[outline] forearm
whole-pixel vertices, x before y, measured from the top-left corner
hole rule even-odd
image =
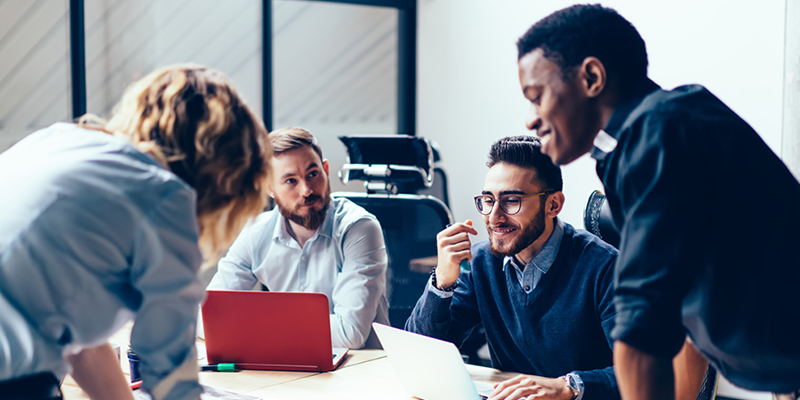
[[[653,356],[638,350],[621,341],[616,341],[614,345],[614,357],[615,373],[621,396],[623,400],[641,399],[660,400],[674,400],[674,387],[673,368],[671,360]]]
[[[128,399],[133,400],[133,395],[126,379],[120,367],[119,360],[110,344],[107,343],[97,347],[84,349],[78,354],[67,356],[66,360],[72,365],[72,377],[91,399]]]
[[[452,300],[452,293],[448,297],[442,298],[428,287],[432,285],[429,280],[422,295],[405,324],[405,330],[431,337],[443,339],[448,333],[452,318],[451,316],[450,307]]]
[[[708,366],[708,362],[696,349],[692,344],[690,340],[687,339],[682,349],[673,360],[673,364],[675,376],[675,391],[677,400],[693,400],[697,398]]]

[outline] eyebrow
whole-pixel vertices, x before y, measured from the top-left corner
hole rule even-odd
[[[516,195],[526,195],[523,191],[515,189],[511,190],[509,190],[501,191],[499,194],[500,196],[513,194]],[[493,193],[489,191],[484,190],[482,193],[484,195],[492,195],[493,197]]]
[[[318,164],[316,162],[313,162],[307,167],[306,172],[315,168],[319,168]],[[282,180],[296,175],[298,175],[292,172],[291,172],[284,174],[281,178]]]

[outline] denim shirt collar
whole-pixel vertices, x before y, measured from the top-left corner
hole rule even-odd
[[[604,160],[606,156],[614,150],[621,134],[623,125],[630,114],[645,98],[654,91],[661,87],[648,78],[641,82],[622,98],[615,108],[609,121],[604,129],[600,131],[595,139],[591,155],[594,159],[600,161]]]
[[[562,221],[556,216],[556,222],[552,233],[540,251],[526,264],[525,269],[532,266],[540,270],[543,274],[547,273],[554,262],[558,253],[564,232],[564,227]],[[524,271],[518,267],[513,256],[505,256],[503,262],[503,272],[509,264],[517,268],[518,272]]]

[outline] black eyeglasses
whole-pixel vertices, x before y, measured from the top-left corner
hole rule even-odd
[[[498,202],[502,211],[509,215],[516,215],[521,209],[522,199],[544,195],[553,192],[553,190],[547,190],[538,193],[523,195],[511,194],[501,195],[497,201],[492,195],[483,195],[475,196],[474,199],[476,207],[480,214],[485,215],[490,215],[496,202]]]

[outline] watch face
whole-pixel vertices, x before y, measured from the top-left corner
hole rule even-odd
[[[568,383],[571,389],[576,390],[577,390],[577,386],[578,386],[573,375],[567,375],[567,377]]]

